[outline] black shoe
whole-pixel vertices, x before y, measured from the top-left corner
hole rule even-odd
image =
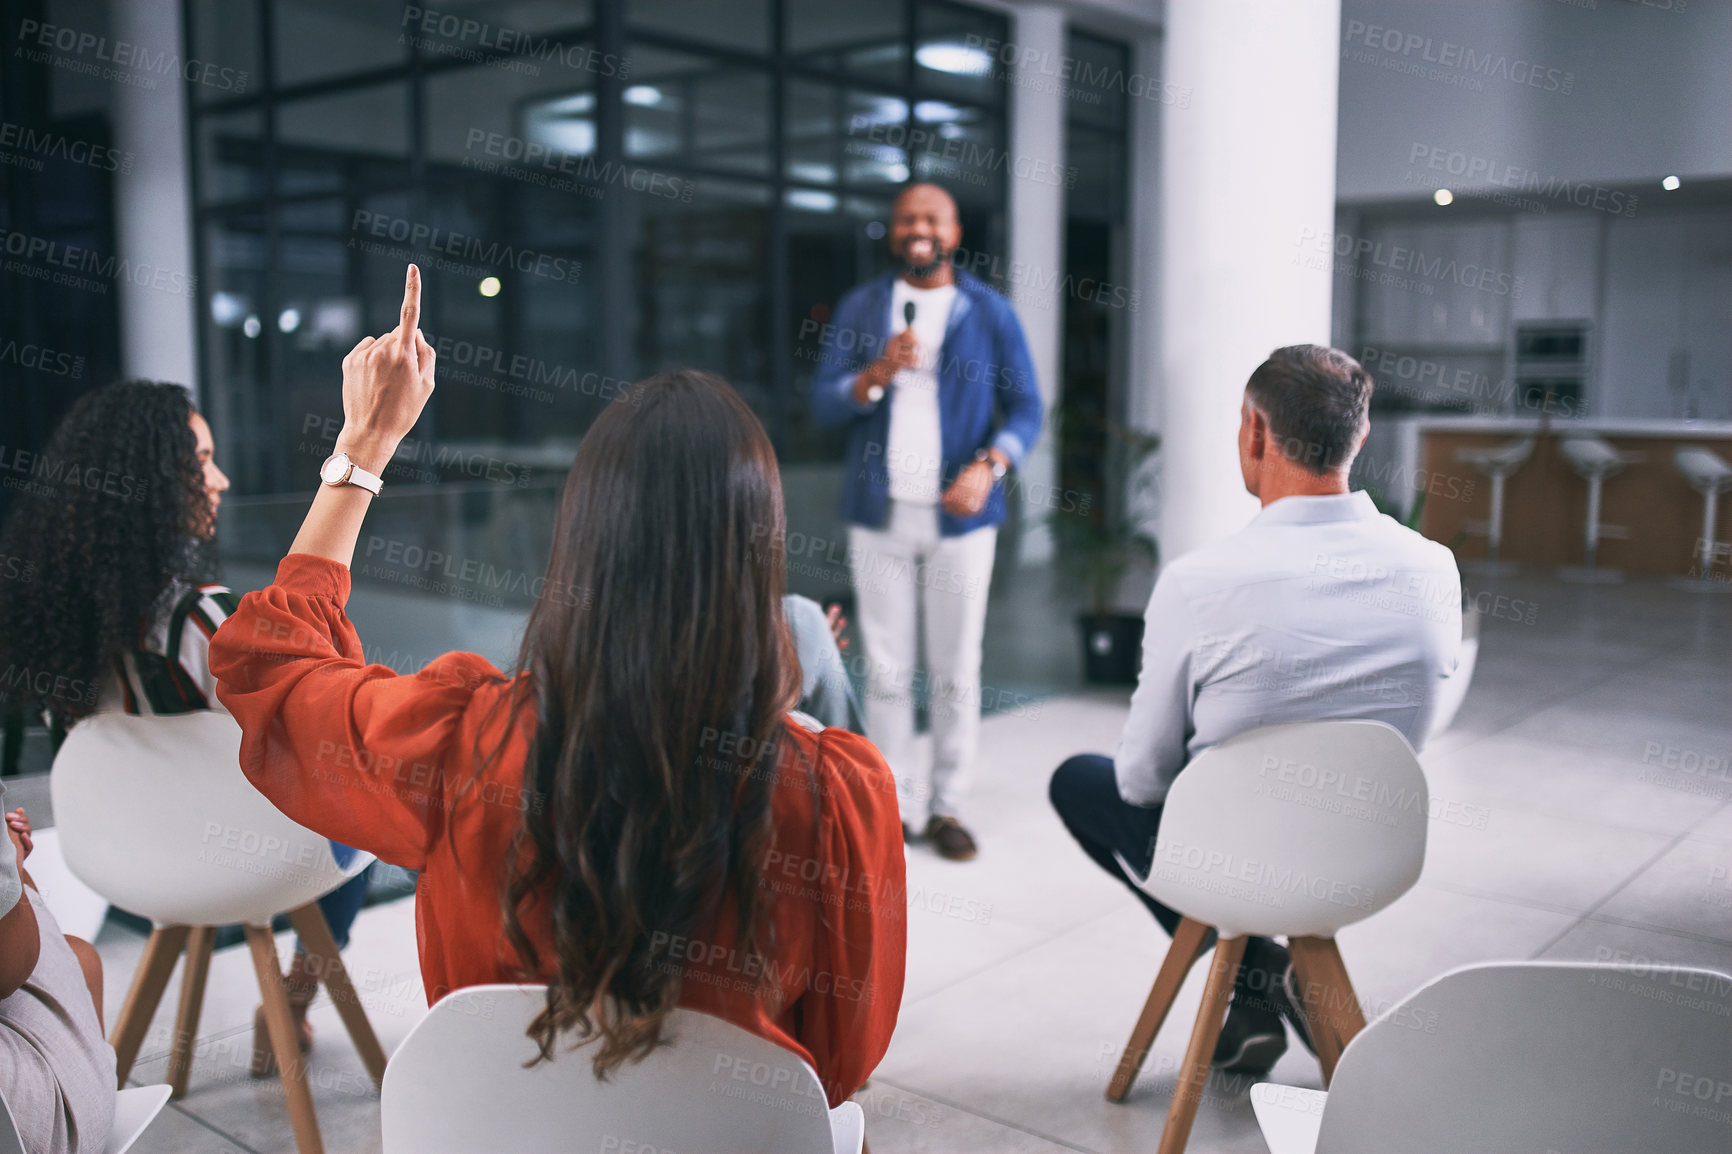
[[[1227,1073],[1248,1075],[1259,1077],[1266,1074],[1287,1049],[1287,1039],[1281,1016],[1276,1013],[1252,1009],[1235,1000],[1230,1006],[1211,1064],[1212,1068]]]

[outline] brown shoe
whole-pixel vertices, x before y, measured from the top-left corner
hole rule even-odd
[[[925,835],[935,846],[942,857],[954,861],[967,861],[977,857],[977,846],[971,834],[953,817],[934,815],[929,821]]]

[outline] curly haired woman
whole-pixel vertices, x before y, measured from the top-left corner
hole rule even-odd
[[[135,379],[95,389],[74,403],[32,465],[0,540],[0,553],[29,566],[31,580],[8,582],[0,592],[0,695],[44,713],[57,739],[81,719],[98,710],[154,715],[222,708],[208,661],[209,640],[238,603],[228,588],[214,583],[217,516],[229,480],[215,462],[211,429],[183,386]],[[342,946],[367,893],[365,872],[319,902],[337,943]],[[287,980],[303,1050],[312,1044],[306,1012],[318,988],[303,951],[298,949]],[[260,1017],[255,1024],[253,1072],[262,1076],[275,1068]],[[75,938],[74,949],[95,965],[95,952]]]

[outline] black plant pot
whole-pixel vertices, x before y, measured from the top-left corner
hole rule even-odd
[[[1140,651],[1145,622],[1140,616],[1120,615],[1080,615],[1078,619],[1083,649],[1085,680],[1094,684],[1131,685],[1136,684],[1140,663]]]

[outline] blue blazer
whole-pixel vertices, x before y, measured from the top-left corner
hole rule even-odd
[[[942,485],[946,488],[981,448],[998,447],[1018,468],[1040,433],[1044,408],[1021,326],[1009,302],[982,281],[961,269],[954,270],[957,290],[937,363]],[[887,521],[889,480],[885,452],[894,382],[876,404],[857,405],[852,396],[853,380],[881,354],[892,332],[892,292],[896,273],[892,271],[854,288],[840,300],[830,323],[819,330],[820,351],[811,387],[811,408],[819,427],[848,426],[849,436],[841,494],[841,516],[848,523],[881,530]],[[939,508],[941,535],[953,536],[1002,522],[1007,511],[1002,481],[978,515],[959,519]]]

